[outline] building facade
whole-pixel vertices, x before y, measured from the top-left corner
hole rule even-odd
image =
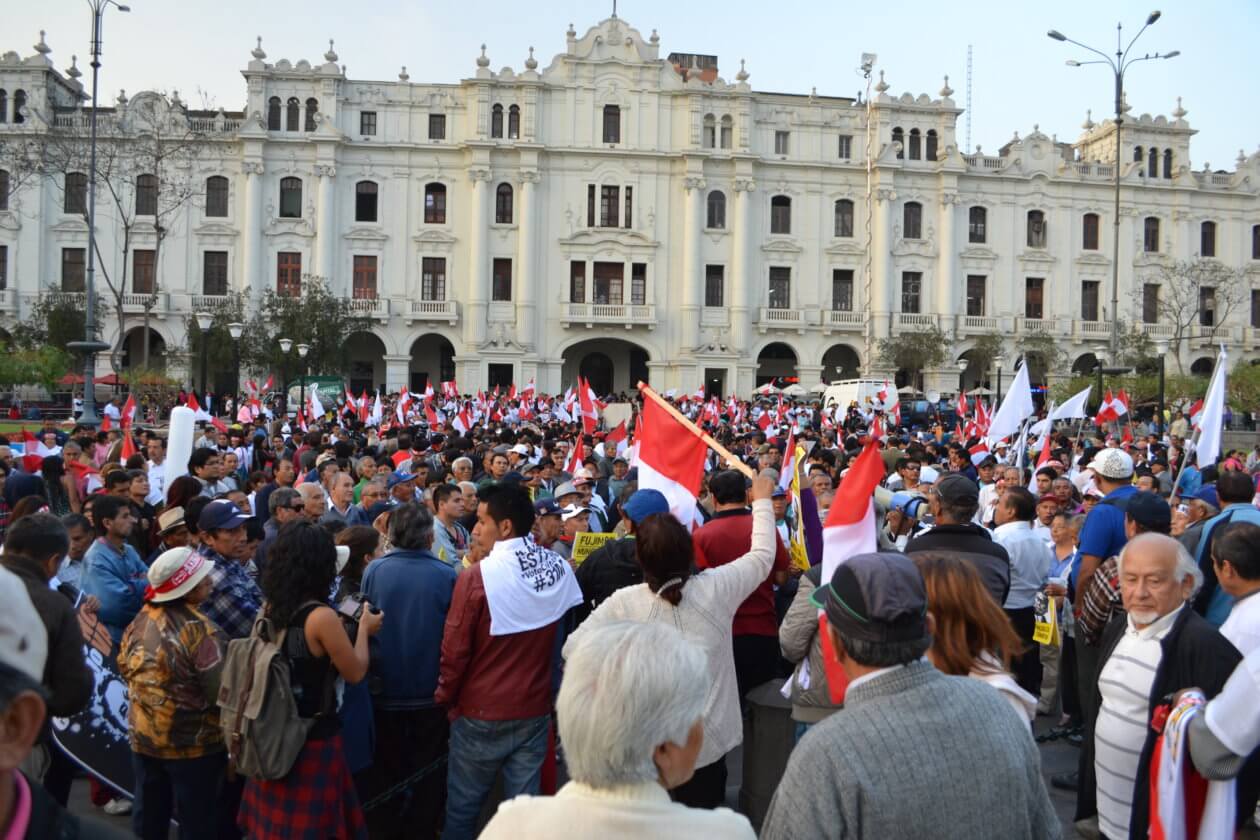
[[[956,365],[983,335],[1003,336],[1008,374],[1027,337],[1049,335],[1079,369],[1089,370],[1117,315],[1159,339],[1174,334],[1150,306],[1159,271],[1178,260],[1209,259],[1245,271],[1245,282],[1260,289],[1260,152],[1240,156],[1233,171],[1190,168],[1192,131],[1180,102],[1170,116],[1128,116],[1122,135],[1118,309],[1111,302],[1115,125],[1087,121],[1077,142],[1062,142],[1037,130],[1011,138],[995,155],[960,151],[956,128],[961,112],[947,80],[937,96],[892,93],[882,72],[860,99],[755,91],[743,63],[728,83],[712,55],[662,52],[655,30],[648,38],[614,15],[579,35],[570,25],[564,49],[544,67],[530,49],[522,67],[493,70],[484,46],[471,75],[457,84],[412,83],[404,67],[396,81],[352,81],[330,45],[321,62],[268,60],[259,41],[244,72],[247,106],[240,112],[190,110],[176,95],[123,95],[99,112],[100,123],[122,131],[140,110],[198,141],[198,153],[182,167],[193,190],[167,215],[144,173],[117,207],[98,198],[98,236],[104,269],[130,278],[123,333],[131,362],[147,316],[153,350],[177,376],[187,372],[185,318],[233,292],[299,294],[303,283],[321,281],[371,320],[371,330],[348,336],[353,385],[422,388],[426,379],[456,379],[467,390],[535,379],[541,391],[561,391],[581,371],[602,391],[625,390],[642,377],[661,387],[746,394],[767,377],[796,375],[804,385],[876,371],[878,339],[938,327],[949,336],[951,363],[926,375],[927,386],[951,393],[961,382]],[[44,293],[81,293],[87,230],[82,214],[82,173],[66,172],[24,179],[0,171],[0,319],[13,323]],[[79,70],[57,71],[42,36],[32,56],[0,56],[0,144],[88,126]],[[1176,349],[1187,368],[1212,357],[1215,341],[1260,356],[1260,291],[1220,319],[1207,314]],[[104,339],[118,341],[117,318],[106,310]],[[986,380],[991,371],[968,370],[964,384]]]

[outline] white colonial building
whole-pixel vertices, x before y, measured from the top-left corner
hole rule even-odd
[[[371,331],[348,336],[355,386],[422,387],[425,378],[457,378],[465,390],[536,378],[540,390],[559,391],[581,370],[601,389],[622,390],[644,377],[659,387],[747,393],[764,377],[796,374],[805,385],[878,368],[873,349],[878,338],[937,325],[952,337],[951,358],[962,358],[979,336],[998,332],[1008,341],[1007,370],[1027,334],[1051,334],[1084,370],[1117,315],[1167,339],[1171,328],[1151,316],[1153,276],[1168,261],[1205,257],[1239,268],[1260,288],[1260,153],[1239,156],[1234,172],[1191,167],[1191,130],[1180,102],[1170,116],[1129,116],[1122,138],[1119,313],[1111,308],[1114,124],[1089,122],[1075,144],[1039,132],[1011,138],[996,155],[962,153],[956,132],[960,109],[947,82],[937,95],[892,94],[882,71],[866,99],[754,91],[742,61],[731,82],[719,74],[717,56],[662,52],[658,42],[613,16],[579,35],[570,25],[563,51],[541,64],[530,47],[522,67],[493,70],[484,46],[469,77],[456,84],[374,81],[350,80],[331,46],[322,63],[267,59],[260,42],[244,72],[247,104],[242,112],[196,111],[151,93],[119,97],[100,119],[121,126],[144,99],[205,140],[211,151],[195,161],[199,195],[167,221],[156,262],[151,186],[138,182],[130,253],[124,258],[112,209],[98,198],[98,227],[105,267],[119,277],[126,259],[135,285],[124,330],[133,360],[148,292],[158,289],[149,324],[171,370],[186,371],[185,316],[231,291],[295,293],[315,275],[371,318]],[[11,323],[41,292],[81,292],[87,231],[81,214],[84,176],[72,173],[0,191],[0,312]],[[42,37],[32,56],[0,56],[0,140],[88,125],[80,72],[56,70]],[[1186,367],[1211,357],[1210,341],[1227,341],[1249,355],[1260,351],[1260,292],[1221,322],[1211,319],[1179,349]],[[951,365],[927,375],[930,385],[952,392],[960,375]],[[105,340],[118,339],[118,324],[106,310]]]

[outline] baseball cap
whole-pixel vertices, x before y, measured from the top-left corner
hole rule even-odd
[[[158,532],[159,536],[166,534],[180,527],[186,526],[185,517],[185,513],[183,507],[175,507],[163,511],[157,518]]]
[[[1039,505],[1043,502],[1051,502],[1057,505],[1059,504],[1059,499],[1054,494],[1042,494],[1037,500],[1037,504]]]
[[[246,516],[236,505],[225,499],[213,500],[206,505],[198,518],[198,530],[203,532],[213,530],[231,530],[244,524],[250,517]]]
[[[399,471],[393,471],[390,475],[387,481],[387,489],[391,490],[398,485],[415,480],[416,476]]]
[[[176,600],[190,593],[214,567],[214,561],[186,546],[165,551],[154,560],[147,573],[149,583],[144,594],[145,601],[160,603]],[[204,511],[201,521],[204,530]]]
[[[658,490],[646,488],[637,490],[633,493],[622,507],[623,511],[630,520],[637,525],[650,515],[669,512],[669,506],[667,498]]]
[[[1107,448],[1098,452],[1089,465],[1097,475],[1114,480],[1121,480],[1131,478],[1134,472],[1134,466],[1132,457],[1121,449]]]
[[[966,476],[959,473],[951,473],[944,476],[936,485],[936,492],[942,500],[950,503],[977,504],[979,491],[977,484]]]
[[[19,671],[37,684],[42,681],[47,654],[48,641],[45,626],[34,608],[26,586],[20,578],[8,569],[0,568],[0,603],[5,604],[5,609],[0,610],[0,665]]]
[[[561,520],[566,522],[580,515],[589,513],[590,508],[573,504],[566,507],[561,511]]]
[[[561,515],[562,509],[553,497],[536,500],[534,507],[535,511],[535,515],[539,517],[551,515]]]
[[[557,499],[562,498],[567,495],[579,494],[579,491],[573,482],[564,482],[555,489],[553,496]]]
[[[526,480],[523,474],[519,471],[513,470],[506,473],[500,481],[500,483],[509,484],[520,484],[525,482]]]
[[[787,490],[781,487],[776,486],[772,493],[772,498],[783,498],[788,495]]]
[[[1210,484],[1202,486],[1194,495],[1193,498],[1206,504],[1216,509],[1220,508],[1219,498],[1215,486]]]
[[[922,466],[919,473],[920,484],[933,484],[939,479],[940,475],[936,468],[929,466]]]
[[[514,444],[508,452],[522,455],[526,455],[530,454],[530,448],[522,444]]]
[[[1148,491],[1140,491],[1128,497],[1125,508],[1126,515],[1145,530],[1168,534],[1171,529],[1171,510],[1168,504],[1156,494]]]
[[[884,644],[920,640],[927,636],[927,599],[925,586],[921,573],[906,555],[890,552],[857,554],[837,567],[829,583],[817,589],[811,596],[811,603],[825,610],[828,622],[844,636],[856,640]]]

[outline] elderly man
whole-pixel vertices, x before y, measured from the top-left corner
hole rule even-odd
[[[323,514],[319,520],[321,524],[330,526],[338,529],[350,525],[371,523],[364,523],[355,515],[356,507],[353,503],[354,489],[353,479],[349,473],[339,472],[333,477],[329,493],[329,503],[327,512]]]
[[[325,513],[327,502],[323,489],[320,485],[310,482],[306,482],[296,487],[303,503],[303,510],[302,514],[312,522],[318,523]]]
[[[1202,583],[1201,572],[1188,553],[1172,537],[1148,532],[1135,537],[1126,544],[1118,559],[1121,596],[1127,616],[1115,618],[1104,632],[1100,645],[1100,666],[1091,702],[1098,714],[1084,745],[1088,751],[1082,769],[1095,778],[1081,778],[1078,819],[1097,813],[1100,832],[1108,839],[1148,837],[1151,758],[1159,734],[1150,726],[1153,715],[1166,696],[1186,686],[1199,686],[1209,698],[1219,692],[1242,656],[1218,631],[1187,606]]]
[[[1012,487],[1005,490],[996,508],[994,539],[1007,551],[1010,561],[1010,588],[1003,607],[1016,632],[1027,647],[1027,651],[1013,660],[1011,666],[1014,676],[1021,687],[1035,696],[1040,694],[1042,671],[1038,649],[1033,639],[1035,628],[1034,602],[1055,560],[1054,552],[1032,525],[1036,512],[1036,503],[1031,492],[1024,487]]]
[[[546,548],[553,550],[557,550],[556,546],[562,531],[562,509],[553,498],[548,497],[535,501],[535,522],[532,532],[536,542]]]
[[[924,581],[912,560],[898,553],[859,554],[838,565],[829,583],[815,591],[815,604],[824,609],[835,661],[849,679],[843,711],[816,723],[792,753],[762,825],[761,840],[815,837],[842,838],[980,837],[1059,838],[1062,832],[1041,777],[1039,755],[1027,723],[994,689],[978,680],[942,674],[925,659],[933,630]]]
[[[1220,503],[1215,485],[1207,485],[1200,488],[1192,495],[1181,500],[1185,508],[1185,513],[1180,512],[1174,521],[1173,534],[1192,555],[1196,554],[1206,521],[1212,519],[1220,513]]]
[[[392,507],[416,500],[416,478],[413,474],[396,471],[391,473],[387,481],[387,489]]]
[[[460,483],[467,481],[471,481],[473,474],[473,463],[471,459],[465,456],[460,456],[453,461],[451,465],[451,474],[453,482]]]
[[[291,487],[278,487],[268,497],[269,518],[263,524],[264,536],[256,551],[253,561],[255,567],[260,574],[266,563],[269,550],[280,528],[285,524],[303,515],[304,509],[304,502],[299,492]]]
[[[549,547],[567,560],[572,558],[574,544],[577,534],[589,531],[590,509],[579,504],[572,504],[560,510],[561,532],[557,541]]]

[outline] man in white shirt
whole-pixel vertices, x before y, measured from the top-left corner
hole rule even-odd
[[[121,421],[121,411],[119,406],[120,398],[115,396],[103,407],[102,411],[105,417],[109,417],[112,422],[115,426],[119,425]]]
[[[998,501],[1006,487],[1021,487],[1020,472],[1017,467],[1004,467],[998,469],[995,475],[995,482],[984,486],[979,489],[979,524],[989,527],[989,523],[993,522]]]
[[[166,439],[154,436],[149,438],[145,448],[148,456],[147,469],[150,488],[150,492],[146,498],[146,502],[155,506],[159,506],[165,502],[165,477]]]
[[[1232,643],[1245,658],[1260,650],[1260,538],[1260,526],[1250,522],[1237,522],[1225,526],[1212,544],[1212,561],[1220,588],[1234,600],[1229,616],[1220,629],[1222,635]],[[1254,815],[1260,817],[1260,805]]]
[[[994,540],[1005,548],[1010,558],[1010,588],[1003,606],[1017,633],[1027,647],[1026,652],[1012,661],[1012,672],[1020,686],[1034,696],[1039,696],[1042,674],[1038,646],[1032,641],[1035,628],[1034,602],[1054,562],[1054,553],[1041,535],[1034,530],[1032,524],[1036,514],[1036,500],[1025,487],[1006,487],[995,509]]]

